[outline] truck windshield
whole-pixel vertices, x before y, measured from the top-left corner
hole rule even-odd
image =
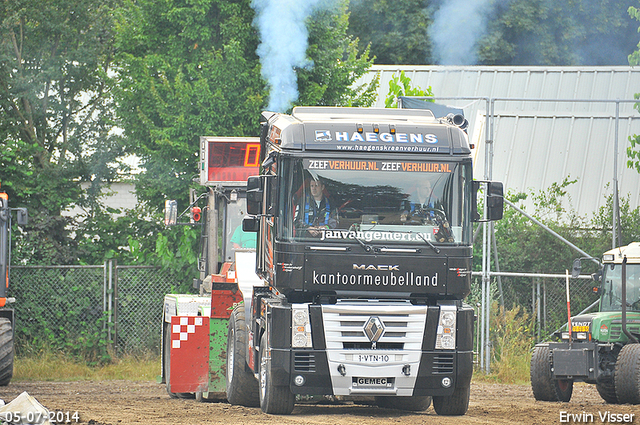
[[[622,299],[621,284],[622,264],[608,264],[604,267],[603,284],[603,293],[601,299],[600,311],[621,311]],[[626,272],[627,276],[627,308],[636,311],[640,311],[640,264],[627,264],[627,268]]]
[[[292,241],[307,241],[344,242],[380,244],[468,244],[470,239],[471,162],[435,161],[412,161],[313,159],[290,158],[281,165],[291,167],[291,173],[283,174],[293,177],[285,184],[280,196],[280,204],[284,239]]]

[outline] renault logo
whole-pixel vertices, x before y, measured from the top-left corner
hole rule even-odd
[[[367,321],[364,326],[364,330],[365,334],[369,340],[373,343],[377,343],[383,334],[385,330],[384,324],[382,322],[377,316],[371,316]]]

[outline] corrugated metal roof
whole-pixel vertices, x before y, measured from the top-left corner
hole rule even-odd
[[[630,135],[640,134],[640,115],[629,101],[616,104],[615,100],[632,100],[635,93],[640,93],[640,68],[626,67],[533,67],[373,66],[364,80],[370,80],[380,72],[379,95],[375,106],[383,108],[391,77],[403,69],[414,87],[431,87],[439,102],[463,109],[470,123],[469,136],[476,144],[476,178],[483,178],[485,171],[485,153],[487,100],[470,98],[495,98],[493,127],[494,153],[492,179],[504,182],[506,189],[513,191],[541,190],[568,177],[579,181],[567,189],[575,210],[580,214],[589,214],[605,203],[606,196],[612,193],[614,173],[614,150],[616,139],[616,108],[618,108],[618,180],[621,197],[629,196],[632,207],[640,206],[640,173],[626,167],[628,139]],[[527,203],[528,210],[532,211],[532,203]]]

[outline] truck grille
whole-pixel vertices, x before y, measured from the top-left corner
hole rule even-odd
[[[334,305],[323,305],[323,315],[326,345],[327,349],[372,349],[372,343],[366,335],[364,328],[368,320],[372,317],[378,317],[384,326],[384,331],[376,344],[376,349],[413,350],[421,350],[427,311],[427,306],[414,306],[408,303],[363,303],[343,304],[339,303]]]
[[[454,358],[453,354],[441,354],[435,356],[432,366],[432,371],[434,374],[453,373],[454,369]]]
[[[295,353],[294,358],[294,370],[297,372],[310,372],[312,373],[316,371],[315,356],[311,353]]]

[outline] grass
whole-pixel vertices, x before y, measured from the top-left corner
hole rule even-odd
[[[26,356],[16,357],[14,361],[14,373],[12,381],[67,381],[90,380],[111,380],[154,381],[160,373],[160,356],[126,356],[114,359],[111,363],[100,366],[91,366],[63,354],[46,350]]]
[[[35,350],[29,349],[15,359],[13,381],[65,381],[88,380],[113,380],[154,381],[160,373],[160,357],[156,355],[114,357],[112,362],[99,366],[90,366],[83,362],[51,349],[43,350]],[[534,324],[530,316],[519,307],[506,311],[495,306],[492,310],[490,335],[492,344],[491,373],[487,374],[477,369],[472,377],[477,382],[513,384],[528,384],[530,380],[529,372],[530,368],[531,350],[535,343],[532,331]]]
[[[474,374],[474,380],[481,382],[512,384],[528,384],[530,380],[530,372],[531,350],[535,344],[535,340],[533,336],[534,323],[530,315],[517,306],[511,310],[505,310],[495,305],[491,308],[492,313],[490,334],[492,347],[491,364],[491,373],[487,374],[478,370]]]

